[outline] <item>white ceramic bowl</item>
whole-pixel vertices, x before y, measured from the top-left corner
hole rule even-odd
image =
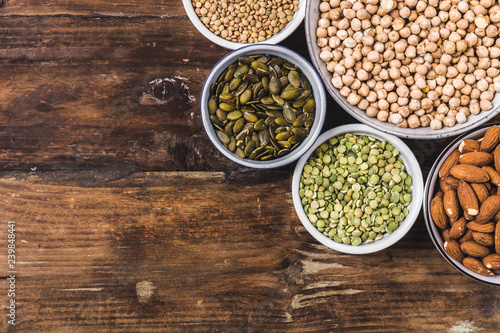
[[[365,125],[357,124],[350,124],[334,128],[326,132],[319,136],[314,145],[299,160],[294,171],[292,183],[292,194],[294,206],[300,220],[309,233],[318,241],[324,245],[334,250],[345,253],[354,254],[364,254],[376,252],[387,248],[399,241],[411,228],[415,222],[419,214],[421,208],[423,195],[423,180],[421,170],[415,157],[411,151],[404,142],[395,136],[389,135]],[[299,188],[300,180],[305,164],[316,148],[326,141],[333,137],[347,133],[370,136],[379,140],[385,140],[391,144],[399,151],[402,158],[407,169],[407,174],[411,176],[413,180],[412,191],[412,201],[408,207],[409,213],[405,219],[400,223],[398,228],[392,234],[385,234],[383,238],[370,244],[362,244],[358,246],[348,245],[342,243],[338,243],[324,235],[311,224],[303,208],[299,194]]]
[[[328,92],[338,104],[347,112],[359,121],[386,133],[392,134],[402,138],[421,139],[435,139],[459,135],[492,119],[500,112],[500,94],[496,94],[493,103],[493,109],[488,111],[484,111],[477,115],[472,115],[468,117],[468,121],[463,124],[457,124],[452,127],[444,127],[439,130],[434,130],[429,127],[421,127],[413,129],[409,128],[400,128],[393,124],[379,121],[375,118],[371,118],[367,116],[365,111],[348,103],[345,97],[341,96],[338,88],[335,88],[331,82],[332,74],[326,70],[326,65],[319,57],[320,49],[316,42],[317,40],[316,35],[317,23],[320,16],[319,5],[322,0],[307,0],[307,7],[305,21],[305,29],[308,48],[312,63],[318,70]]]
[[[221,59],[213,68],[207,77],[203,86],[200,101],[200,108],[201,116],[204,128],[213,145],[225,156],[232,161],[247,167],[262,169],[274,168],[283,166],[295,161],[312,146],[312,145],[321,132],[324,123],[326,112],[326,95],[322,82],[314,68],[301,56],[297,53],[285,47],[279,45],[257,44],[253,44],[233,51]],[[309,134],[300,145],[285,156],[271,160],[265,161],[258,161],[245,158],[243,159],[228,150],[219,140],[216,134],[215,129],[209,118],[208,107],[208,101],[210,97],[210,87],[231,64],[237,61],[239,57],[247,55],[255,55],[258,54],[266,54],[274,56],[278,56],[299,67],[302,72],[308,79],[312,88],[316,106],[315,111],[315,119]]]
[[[458,137],[446,147],[437,159],[430,171],[425,186],[423,212],[427,229],[434,244],[444,258],[455,268],[463,274],[469,277],[482,282],[494,285],[500,285],[500,276],[493,276],[493,277],[481,275],[471,271],[465,267],[462,263],[455,260],[447,254],[443,247],[444,241],[443,241],[440,229],[434,224],[430,214],[430,203],[433,197],[435,187],[438,186],[438,172],[444,162],[451,152],[457,148],[463,139],[481,138],[492,125],[496,125],[500,126],[500,123],[493,123],[483,125],[476,129],[474,129]]]
[[[222,47],[233,50],[250,44],[229,41],[221,37],[216,35],[204,25],[196,14],[191,0],[183,0],[183,4],[186,12],[191,22],[201,34],[214,43]],[[306,9],[306,0],[300,0],[298,10],[294,15],[292,21],[287,24],[285,28],[262,43],[269,44],[278,44],[292,34],[302,22],[304,18]],[[254,44],[260,44],[259,42]]]

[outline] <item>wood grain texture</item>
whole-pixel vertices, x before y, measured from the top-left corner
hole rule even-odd
[[[425,332],[495,332],[500,325],[500,301],[496,288],[463,277],[441,257],[429,238],[421,215],[408,235],[388,250],[361,256],[343,255],[318,244],[300,223],[294,211],[290,192],[293,164],[274,170],[261,171],[244,168],[225,159],[209,142],[201,124],[198,105],[203,82],[213,65],[229,51],[208,42],[188,20],[180,0],[111,1],[5,0],[0,10],[0,226],[0,332]],[[16,221],[18,278],[16,282],[17,326],[6,324],[7,285],[7,221]],[[417,157],[425,176],[437,156],[452,139],[433,140],[405,140]],[[329,98],[324,130],[344,124],[357,122]],[[283,44],[309,59],[303,25]]]
[[[57,329],[68,332],[129,331],[155,332],[161,327],[169,332],[192,331],[320,331],[392,332],[401,331],[445,331],[469,319],[476,328],[491,331],[499,324],[498,299],[494,287],[477,283],[457,272],[442,259],[429,240],[422,221],[418,221],[410,233],[391,249],[364,256],[343,255],[319,245],[301,225],[293,209],[288,172],[276,172],[274,179],[264,179],[256,172],[229,176],[219,172],[185,172],[181,173],[140,173],[98,186],[82,187],[71,182],[55,181],[50,174],[0,178],[0,221],[16,220],[18,253],[18,324],[15,331],[53,332]],[[0,263],[2,271],[6,258],[2,252]],[[2,292],[0,300],[4,305],[7,297]],[[3,321],[2,332],[9,327]]]
[[[29,0],[25,1],[17,0],[3,0],[3,6],[1,7],[0,16],[22,15],[25,16],[54,15],[97,16],[138,17],[147,16],[166,18],[182,16],[186,16],[182,1],[154,0],[149,0],[115,1],[111,2],[103,0],[97,1],[85,1],[67,0],[63,1],[53,0]]]

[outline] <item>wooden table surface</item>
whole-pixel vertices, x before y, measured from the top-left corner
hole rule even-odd
[[[321,245],[307,233],[294,211],[291,194],[292,165],[269,171],[247,169],[225,159],[209,142],[201,123],[198,102],[203,83],[212,66],[229,51],[209,42],[192,26],[179,0],[131,0],[126,2],[58,0],[36,1],[4,0],[0,12],[0,276],[1,332],[424,332],[495,332],[500,328],[500,289],[465,277],[446,262],[432,244],[421,214],[411,231],[397,244],[379,253],[357,256],[338,253]],[[405,140],[414,152],[426,177],[435,158],[451,139],[421,141]],[[15,296],[7,295],[12,286],[8,264],[8,221],[15,221]],[[324,130],[338,125],[357,122],[330,99]],[[283,43],[309,59],[303,25]],[[8,323],[10,310],[5,308],[15,299],[15,326]],[[151,83],[160,78],[160,87]]]

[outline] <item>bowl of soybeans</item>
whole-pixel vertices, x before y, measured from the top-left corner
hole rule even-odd
[[[270,1],[252,0],[236,2],[225,0],[218,1],[212,0],[183,0],[184,9],[192,23],[201,34],[214,43],[222,47],[233,50],[249,44],[261,43],[272,44],[278,44],[292,34],[302,22],[305,16],[306,0],[274,0]]]
[[[491,0],[470,1],[408,0],[401,1],[391,0],[353,0],[308,0],[305,27],[311,61],[320,73],[326,88],[337,104],[356,119],[381,131],[404,138],[419,139],[433,139],[458,135],[483,124],[494,118],[500,111],[500,7],[497,1]]]

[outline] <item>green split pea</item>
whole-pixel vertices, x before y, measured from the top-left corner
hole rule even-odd
[[[348,133],[330,139],[319,146],[308,160],[304,167],[299,188],[299,193],[304,210],[311,224],[326,236],[337,242],[352,245],[368,244],[380,239],[386,234],[395,231],[408,214],[408,206],[412,200],[412,177],[406,173],[406,168],[398,150],[386,141],[381,141],[372,137]]]

